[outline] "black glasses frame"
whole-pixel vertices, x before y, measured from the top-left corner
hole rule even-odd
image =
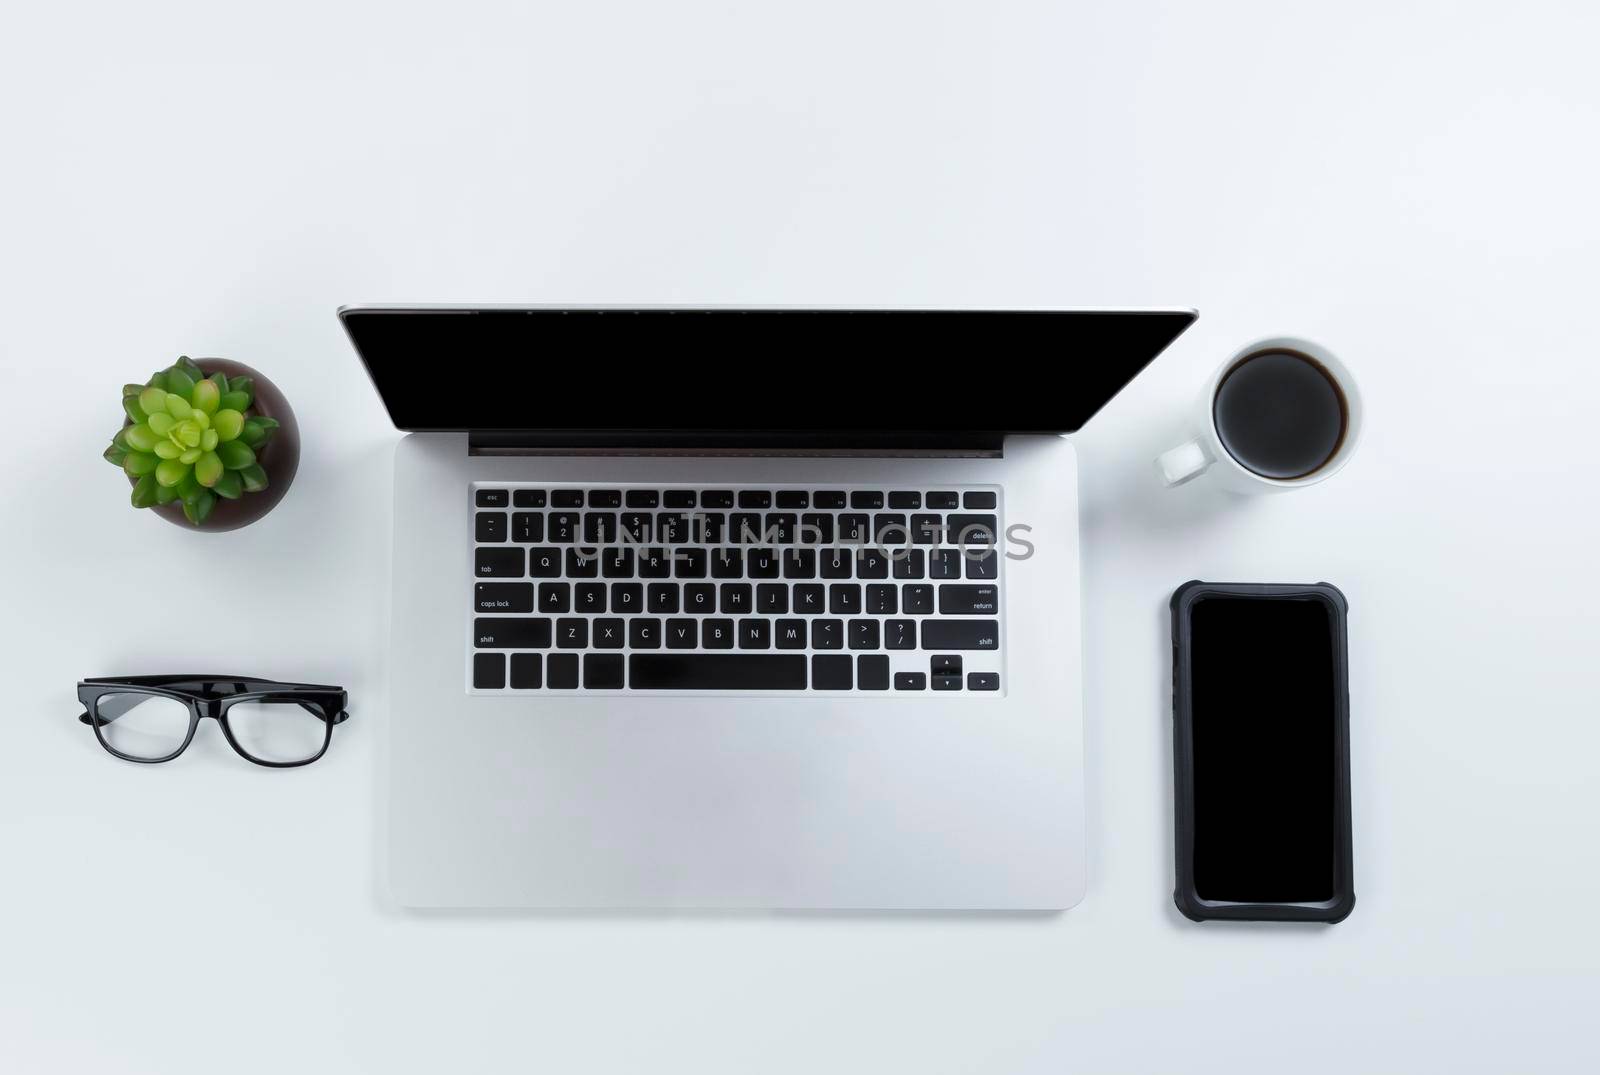
[[[318,759],[328,750],[333,727],[348,719],[348,693],[338,686],[287,683],[244,676],[190,675],[156,675],[125,677],[98,677],[81,680],[77,686],[77,696],[84,709],[78,720],[92,727],[101,746],[112,755],[127,761],[148,764],[167,762],[181,755],[191,743],[202,718],[217,720],[229,745],[238,755],[257,765],[275,768],[301,767]],[[228,722],[228,709],[242,701],[295,702],[324,721],[324,741],[315,755],[299,761],[270,761],[255,757],[242,748]],[[121,715],[100,712],[103,697],[118,694],[141,694],[171,698],[187,704],[190,715],[189,727],[181,744],[172,753],[160,758],[137,757],[115,749],[107,740],[101,729]]]

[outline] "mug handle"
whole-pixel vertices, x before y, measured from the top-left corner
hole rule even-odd
[[[1160,455],[1155,461],[1156,467],[1168,488],[1183,484],[1200,475],[1215,459],[1201,439],[1195,438]]]

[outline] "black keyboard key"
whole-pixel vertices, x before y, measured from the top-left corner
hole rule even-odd
[[[857,557],[857,577],[863,579],[884,579],[888,577],[888,570],[889,564],[888,555],[884,550],[876,548],[863,548]]]
[[[799,584],[793,587],[793,605],[795,613],[807,615],[819,615],[825,612],[826,592],[822,584]]]
[[[839,548],[821,550],[819,559],[820,575],[826,579],[846,579],[851,577],[853,554],[852,550]]]
[[[622,495],[620,490],[612,489],[590,490],[587,495],[588,506],[595,508],[618,508],[622,506]]]
[[[701,548],[677,548],[674,552],[674,573],[677,578],[706,578],[708,571],[708,550]]]
[[[918,509],[922,506],[920,493],[913,491],[891,491],[888,500],[889,508],[894,509]]]
[[[861,544],[872,540],[870,515],[850,513],[838,516],[839,542],[851,544]]]
[[[679,586],[674,583],[652,583],[647,588],[647,610],[654,614],[675,614],[679,612]]]
[[[636,583],[613,583],[611,590],[611,611],[618,614],[635,615],[643,612],[643,585]]]
[[[593,622],[593,644],[596,649],[621,649],[625,641],[625,621],[619,618],[599,618]]]
[[[857,657],[856,675],[857,679],[857,688],[861,690],[889,690],[890,681],[889,658],[882,655],[862,655]]]
[[[557,620],[555,632],[557,649],[583,649],[588,647],[588,620],[581,618],[565,618]]]
[[[997,505],[997,498],[995,493],[991,491],[966,492],[963,497],[963,506],[968,510],[994,510]]]
[[[764,532],[768,541],[775,544],[793,544],[797,537],[798,519],[794,513],[774,512],[766,515],[763,521]]]
[[[855,619],[849,621],[847,633],[849,648],[853,650],[874,650],[880,648],[880,634],[878,621],[866,619]]]
[[[702,624],[702,647],[709,650],[730,649],[734,646],[735,627],[732,619],[713,618],[704,620]]]
[[[733,513],[728,518],[727,541],[732,544],[747,545],[759,544],[764,542],[761,515],[753,513]]]
[[[659,492],[655,490],[628,489],[625,495],[625,505],[629,508],[655,508],[659,505],[660,496]]]
[[[926,574],[926,554],[924,550],[915,548],[895,551],[890,556],[893,578],[901,580],[923,579]]]
[[[707,513],[701,512],[691,518],[691,541],[703,544],[714,545],[723,543],[727,527],[727,516],[721,513]]]
[[[820,509],[837,509],[846,507],[846,494],[842,491],[832,490],[816,491],[813,497],[813,507]]]
[[[504,508],[510,506],[509,492],[505,489],[478,489],[476,493],[476,506],[484,508]]]
[[[607,578],[631,578],[635,576],[635,554],[631,548],[607,549],[602,554],[602,574]]]
[[[611,544],[617,542],[617,515],[609,512],[589,512],[584,515],[584,541],[590,545]]]
[[[569,544],[577,541],[580,533],[581,523],[579,514],[575,512],[551,512],[547,520],[547,540],[554,543]]]
[[[789,613],[788,597],[789,591],[787,585],[780,583],[765,583],[756,586],[756,611],[764,615],[783,615]]]
[[[829,586],[829,615],[858,615],[862,610],[861,588],[858,584],[850,583],[848,584],[833,584]]]
[[[544,514],[539,512],[515,512],[512,516],[511,540],[522,543],[542,542],[544,538]]]
[[[695,492],[691,490],[667,490],[662,495],[663,506],[670,508],[695,508],[697,499]]]
[[[925,674],[918,672],[903,672],[894,674],[894,690],[911,690],[920,691],[926,689],[926,679]]]
[[[835,539],[834,515],[828,514],[807,513],[801,516],[797,537],[799,542],[806,545],[823,545],[832,544]]]
[[[566,613],[570,611],[571,603],[570,584],[563,582],[547,582],[539,584],[537,610],[542,613]]]
[[[507,515],[503,512],[489,512],[481,511],[476,513],[475,522],[475,541],[482,543],[495,543],[507,541]]]
[[[691,614],[706,615],[716,612],[716,585],[709,583],[692,583],[684,586],[684,610]]]
[[[542,655],[534,653],[516,653],[510,655],[510,686],[514,689],[539,689],[542,685]]]
[[[952,514],[947,517],[947,542],[958,547],[993,545],[996,539],[997,521],[995,515],[960,514]]]
[[[634,649],[658,649],[661,645],[661,621],[653,618],[636,618],[629,621],[629,646]]]
[[[771,649],[770,620],[753,618],[741,620],[738,626],[738,645],[740,649]]]
[[[516,508],[545,508],[547,501],[545,490],[520,489],[513,492],[513,503]]]
[[[734,496],[731,490],[706,490],[701,493],[700,498],[701,507],[708,509],[728,509],[734,507]]]
[[[556,578],[561,574],[561,551],[552,547],[533,547],[528,550],[528,574],[534,577],[545,578]]]
[[[855,509],[877,510],[884,506],[884,499],[882,491],[872,490],[857,490],[850,493],[850,506]]]
[[[994,650],[998,648],[998,620],[953,620],[931,619],[922,621],[921,632],[922,648],[928,650]]]
[[[752,611],[752,587],[746,583],[723,583],[720,588],[720,612],[725,615],[746,615]]]
[[[632,654],[629,658],[629,678],[632,689],[640,690],[804,690],[806,685],[806,663],[804,655],[766,653],[713,654],[697,653]]]
[[[474,620],[474,647],[480,649],[544,649],[550,647],[552,640],[552,623],[549,619],[522,617],[502,618],[480,618]]]
[[[506,661],[504,653],[480,653],[473,656],[473,688],[478,689],[503,689],[506,685]]]
[[[915,650],[917,640],[916,621],[907,619],[891,619],[884,623],[884,638],[885,648],[892,650]]]
[[[927,494],[926,507],[930,509],[954,509],[959,507],[959,497],[954,491],[935,491]]]
[[[475,576],[482,578],[497,578],[520,577],[524,575],[525,560],[524,551],[519,547],[499,547],[497,548],[479,548],[475,550]]]
[[[738,494],[738,507],[749,509],[766,509],[771,507],[772,499],[772,492],[764,490],[741,490]]]
[[[710,561],[711,577],[720,579],[744,577],[743,550],[728,548],[720,548],[712,551]]]
[[[780,619],[775,621],[774,628],[774,635],[777,649],[802,649],[806,647],[807,634],[806,621],[797,619]]]
[[[607,611],[607,588],[605,583],[580,583],[574,586],[574,612],[593,615],[602,614]]]
[[[931,585],[921,584],[908,584],[902,587],[902,600],[903,610],[906,615],[930,615],[933,611],[933,603],[934,589]]]
[[[656,541],[668,546],[678,545],[690,541],[690,522],[687,516],[679,513],[664,513],[656,517]]]
[[[601,554],[594,548],[571,548],[566,551],[566,575],[571,578],[597,578]]]
[[[555,653],[548,658],[547,679],[547,686],[552,689],[576,689],[579,684],[579,656],[574,653]]]
[[[895,513],[880,513],[873,516],[872,529],[875,543],[881,545],[904,545],[909,541],[910,533],[906,515]]]
[[[961,549],[941,548],[930,552],[928,578],[937,579],[961,579]]]
[[[852,659],[846,655],[812,655],[812,688],[818,690],[849,690],[852,685]]]
[[[525,613],[533,611],[534,587],[529,583],[479,583],[474,586],[474,610],[479,613]]]
[[[781,509],[806,509],[809,505],[809,496],[807,491],[801,490],[780,490],[775,495],[775,505]]]
[[[963,658],[957,654],[937,654],[930,657],[930,672],[935,674],[944,673],[959,673],[963,671]]]
[[[999,674],[991,672],[972,672],[967,675],[967,689],[973,691],[999,691]]]
[[[783,566],[783,577],[790,579],[810,579],[816,577],[817,565],[816,551],[812,549],[792,549],[785,549],[782,556]]]
[[[658,547],[650,547],[640,551],[638,558],[638,576],[644,578],[661,579],[670,577],[672,563],[665,549]]]
[[[604,690],[621,689],[624,685],[624,663],[622,654],[589,653],[585,655],[583,662],[583,687],[592,690]]]
[[[624,512],[620,517],[620,528],[630,541],[637,544],[653,540],[653,518],[649,513],[633,512]]]
[[[866,587],[866,610],[869,614],[883,616],[896,614],[898,610],[898,587],[892,584],[873,584]]]
[[[667,649],[695,649],[698,644],[698,621],[693,619],[677,618],[667,620],[665,627],[665,640]]]
[[[933,674],[932,679],[932,689],[936,691],[959,691],[961,687],[961,676],[957,674]]]
[[[551,507],[563,508],[568,507],[581,507],[583,503],[583,494],[582,490],[564,489],[552,490],[550,497]]]
[[[979,555],[968,555],[964,557],[966,579],[997,579],[998,565],[998,554],[993,548]]]
[[[996,615],[998,611],[998,587],[994,585],[967,585],[948,584],[939,586],[939,612],[943,615]]]
[[[913,544],[921,545],[940,544],[944,524],[941,515],[913,514],[910,519],[909,528]]]
[[[760,579],[771,579],[779,577],[780,569],[780,561],[778,553],[770,548],[754,548],[746,552],[746,572],[748,577]]]
[[[838,650],[844,647],[844,628],[843,621],[836,619],[818,619],[811,622],[811,645],[814,650]]]

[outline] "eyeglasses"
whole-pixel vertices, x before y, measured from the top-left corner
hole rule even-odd
[[[348,693],[341,687],[290,683],[236,676],[160,675],[85,679],[78,683],[77,692],[84,709],[78,720],[92,727],[101,745],[114,756],[133,762],[156,763],[173,760],[188,747],[202,718],[216,719],[234,752],[256,764],[272,767],[295,767],[317,760],[327,749],[334,725],[347,721]]]

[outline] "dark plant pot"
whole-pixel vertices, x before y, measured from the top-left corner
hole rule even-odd
[[[254,401],[251,409],[256,414],[277,420],[280,424],[257,457],[268,478],[268,487],[260,493],[246,492],[234,500],[219,497],[211,515],[197,527],[185,517],[181,500],[145,509],[176,525],[192,530],[222,532],[239,529],[264,517],[282,500],[290,487],[297,471],[300,454],[300,438],[294,414],[286,398],[268,378],[244,363],[218,358],[200,358],[194,360],[205,374],[220,372],[228,377],[247,376],[254,380]]]

